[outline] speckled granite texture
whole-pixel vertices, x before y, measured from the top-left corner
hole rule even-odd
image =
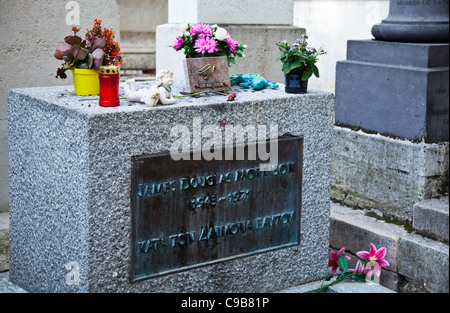
[[[307,95],[287,95],[282,84],[279,90],[266,90],[262,92],[245,92],[241,89],[234,89],[238,96],[234,102],[227,102],[225,97],[217,95],[178,99],[176,105],[152,107],[122,100],[120,107],[106,109],[98,106],[98,101],[79,101],[70,87],[15,89],[10,91],[8,101],[10,188],[10,280],[30,292],[269,292],[318,280],[327,275],[331,168],[331,147],[334,101],[333,94],[311,90]],[[298,246],[227,261],[132,284],[129,280],[131,247],[131,213],[130,200],[131,178],[131,156],[160,153],[168,150],[175,139],[170,137],[170,127],[176,124],[184,124],[192,130],[193,117],[202,117],[202,123],[218,125],[225,117],[231,125],[278,124],[280,136],[287,133],[304,137],[301,225],[301,242]],[[79,264],[79,281],[75,280],[73,267],[65,267],[71,261]],[[185,82],[178,82],[172,87],[177,96]]]

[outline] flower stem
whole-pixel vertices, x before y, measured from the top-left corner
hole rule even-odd
[[[331,283],[324,286],[323,287],[323,282],[322,285],[318,290],[314,291],[314,293],[318,293],[322,291],[335,284],[336,284],[341,281],[345,279],[340,276],[336,280]]]
[[[227,94],[217,91],[202,91],[200,92],[189,94],[184,95],[180,96],[174,96],[174,98],[180,98],[194,96],[201,95],[199,94],[211,92],[222,95],[227,96]]]
[[[322,284],[320,288],[315,291],[314,292],[314,293],[318,293],[326,289],[331,286],[336,284],[346,279],[353,280],[354,280],[354,276],[356,278],[358,274],[362,274],[357,272],[355,273],[350,273],[346,272],[339,275],[336,279],[336,280],[324,286],[323,285],[324,282],[322,282]],[[348,275],[345,275],[346,274]]]

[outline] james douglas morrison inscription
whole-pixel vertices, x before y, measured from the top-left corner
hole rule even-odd
[[[188,160],[173,161],[169,155],[132,157],[132,253],[130,278],[131,282],[152,278],[230,259],[297,245],[300,241],[300,220],[302,157],[303,138],[298,137],[278,139],[278,164],[269,171],[261,169],[261,161],[254,157],[231,161],[217,160],[208,161]],[[245,146],[245,156],[252,149]]]

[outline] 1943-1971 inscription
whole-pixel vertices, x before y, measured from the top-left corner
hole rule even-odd
[[[175,161],[168,155],[133,157],[132,162],[132,254],[130,280],[134,282],[145,279],[173,273],[221,261],[296,245],[300,243],[300,219],[302,156],[302,138],[291,137],[278,140],[278,163],[268,171],[262,168],[259,160],[214,160],[210,161],[186,160]]]

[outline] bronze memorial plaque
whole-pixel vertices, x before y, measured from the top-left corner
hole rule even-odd
[[[243,146],[245,158],[236,158],[237,147],[232,148],[234,155],[233,160],[193,160],[192,153],[189,160],[174,161],[169,154],[153,156],[140,156],[132,158],[132,186],[131,190],[132,226],[131,282],[152,278],[222,261],[297,245],[300,243],[300,220],[303,138],[295,137],[278,139],[278,163],[269,170],[263,170],[262,163],[257,157],[248,157],[248,152],[252,145]]]
[[[226,57],[208,57],[206,58],[188,58],[184,59],[184,68],[187,79],[187,83],[189,92],[193,93],[209,91],[218,91],[226,93],[231,89],[231,84],[228,65]]]

